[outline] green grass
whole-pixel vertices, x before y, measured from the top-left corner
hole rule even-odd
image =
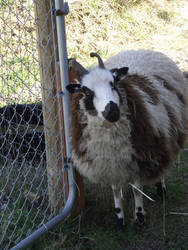
[[[0,226],[0,238],[2,241],[2,246],[7,246],[5,245],[14,246],[17,241],[17,243],[22,239],[23,239],[38,228],[42,221],[47,222],[49,215],[48,203],[46,199],[47,193],[47,186],[46,165],[43,163],[35,162],[36,166],[32,166],[25,162],[21,165],[13,164],[12,165],[10,160],[9,164],[5,164],[1,162],[0,178],[1,180],[0,184],[1,196],[0,200],[2,203],[0,203],[1,207],[3,203],[3,209],[0,207],[1,211]],[[32,202],[26,198],[25,192],[36,194],[39,198],[40,202]]]
[[[132,193],[130,189],[124,192],[124,205],[127,223],[126,228],[122,231],[117,232],[114,228],[114,222],[113,201],[110,189],[98,187],[86,181],[85,185],[86,205],[86,209],[82,215],[74,219],[62,223],[52,231],[38,239],[29,249],[42,249],[81,250],[85,250],[89,249],[96,250],[112,250],[116,249],[120,250],[129,249],[141,249],[145,250],[154,249],[170,249],[188,249],[188,244],[187,240],[188,234],[188,216],[170,214],[174,212],[184,213],[188,212],[187,208],[188,204],[188,184],[187,180],[188,170],[187,166],[182,168],[173,167],[166,180],[167,188],[167,196],[165,200],[165,204],[158,200],[153,186],[147,186],[144,191],[156,201],[152,202],[146,199],[144,200],[147,213],[147,224],[141,230],[135,227],[133,221],[133,200]]]
[[[40,224],[42,220],[42,214],[39,215],[39,211],[35,210],[37,209],[32,209],[32,212],[28,213],[28,211],[27,207],[22,208],[21,203],[24,204],[24,200],[23,197],[15,207],[11,207],[11,206],[7,209],[6,213],[3,214],[3,221],[0,227],[1,237],[5,238],[4,239],[2,243],[2,247],[8,245],[13,247],[15,245],[16,241],[17,243],[22,239],[27,238],[28,234],[37,229]],[[5,235],[2,233],[6,232],[6,234]],[[14,226],[17,225],[16,227]]]
[[[154,249],[187,249],[188,245],[187,241],[188,231],[188,216],[172,214],[170,212],[183,213],[187,213],[188,201],[188,162],[184,165],[184,160],[188,158],[188,153],[184,152],[181,157],[181,161],[172,168],[166,179],[167,195],[164,203],[158,200],[154,186],[145,186],[144,192],[156,201],[154,203],[144,198],[145,207],[147,214],[147,223],[141,230],[134,226],[133,216],[134,202],[132,192],[130,188],[124,190],[124,205],[126,221],[126,228],[122,231],[115,231],[114,224],[114,211],[112,193],[110,188],[103,188],[84,180],[85,184],[86,207],[84,212],[79,216],[74,219],[63,222],[46,234],[42,236],[31,246],[27,249],[38,249],[85,250],[89,249],[98,250],[108,250],[141,249],[145,250]],[[36,206],[30,207],[32,204],[27,202],[24,196],[24,191],[29,190],[36,193],[42,197],[47,189],[46,183],[46,179],[42,181],[43,171],[44,166],[40,166],[36,175],[36,169],[32,168],[25,168],[24,173],[18,168],[14,170],[9,178],[9,182],[4,192],[3,200],[8,201],[6,210],[1,216],[3,218],[0,225],[0,237],[6,230],[2,246],[9,244],[9,248],[24,238],[38,228],[42,221],[47,222],[50,214],[46,211],[46,200],[40,207]],[[20,182],[15,182],[15,176],[18,176]],[[23,182],[27,179],[27,185],[23,186]],[[5,187],[5,183],[1,183],[1,189]],[[11,172],[7,168],[7,173]],[[6,172],[4,172],[4,176],[6,176]],[[32,189],[30,184],[32,181]],[[42,182],[42,189],[40,186]]]

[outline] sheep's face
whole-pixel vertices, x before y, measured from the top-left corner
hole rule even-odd
[[[104,118],[110,122],[114,122],[118,120],[119,118],[120,113],[119,108],[119,104],[120,102],[118,93],[114,86],[114,81],[113,76],[109,71],[104,69],[97,68],[93,70],[89,73],[90,74],[85,75],[82,80],[81,85],[82,92],[84,93],[84,100],[85,108],[88,112],[89,114],[93,115],[97,115],[102,118]]]
[[[120,112],[119,108],[120,102],[120,97],[118,91],[116,87],[116,82],[124,78],[129,68],[114,69],[110,71],[104,68],[98,67],[86,73],[82,76],[79,84],[71,84],[67,86],[67,90],[71,93],[79,92],[83,93],[83,101],[85,110],[88,114],[93,116],[97,116],[110,122],[115,122],[119,120],[120,116]]]

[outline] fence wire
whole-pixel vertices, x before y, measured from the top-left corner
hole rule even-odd
[[[14,246],[56,215],[64,204],[62,191],[64,187],[62,183],[61,168],[61,161],[62,155],[58,152],[59,142],[58,135],[54,133],[58,121],[58,117],[53,117],[57,99],[55,95],[51,96],[52,89],[48,89],[45,84],[46,79],[49,78],[49,69],[53,68],[56,61],[56,42],[54,32],[54,18],[52,14],[53,4],[49,1],[44,1],[8,0],[2,0],[0,3],[0,25],[1,29],[0,38],[0,138],[0,243],[2,249],[8,249]],[[51,44],[53,48],[49,57],[48,68],[43,69],[43,80],[41,85],[40,73],[41,69],[41,54],[39,57],[38,48],[42,43],[44,47],[42,56],[46,58],[48,44]],[[40,22],[39,32],[37,36],[37,30],[38,20],[44,11],[43,6],[46,6],[43,22]],[[56,77],[55,73],[50,76],[51,82],[48,87],[54,85]],[[46,33],[45,24],[52,21],[50,32]],[[45,140],[44,130],[45,126],[48,132],[48,138],[53,138],[53,140]],[[44,106],[47,111],[44,125],[43,116]],[[42,91],[50,94],[45,94],[42,103]],[[45,151],[48,150],[48,158]],[[53,168],[48,167],[53,164]],[[53,159],[53,163],[49,162]]]

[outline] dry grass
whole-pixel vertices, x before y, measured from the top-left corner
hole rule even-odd
[[[71,12],[67,17],[67,27],[68,51],[70,57],[77,57],[86,66],[93,63],[93,59],[89,59],[89,53],[93,51],[99,51],[103,58],[106,58],[122,50],[130,49],[134,48],[138,49],[142,48],[146,48],[160,51],[168,55],[178,63],[181,69],[187,70],[188,59],[187,61],[188,51],[187,41],[188,37],[188,2],[184,0],[182,1],[155,0],[137,1],[126,1],[116,0],[112,1],[108,0],[104,1],[99,0],[89,1],[70,1],[69,2]]]
[[[157,50],[165,53],[175,60],[182,70],[188,71],[188,48],[187,44],[188,34],[188,2],[185,0],[177,0],[173,1],[163,0],[132,0],[104,0],[81,1],[69,0],[70,14],[66,16],[67,30],[68,57],[77,57],[85,66],[92,65],[95,61],[88,57],[91,51],[99,52],[104,59],[122,50],[136,48],[145,48]],[[38,89],[40,85],[40,77],[38,63],[37,41],[35,25],[35,20],[33,2],[24,0],[10,1],[0,0],[0,24],[1,28],[0,43],[0,51],[1,55],[0,62],[0,105],[4,105],[11,102],[30,102],[39,101],[41,97]]]

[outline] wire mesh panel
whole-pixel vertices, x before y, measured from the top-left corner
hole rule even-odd
[[[0,71],[0,215],[0,244],[3,249],[7,249],[15,245],[29,235],[55,215],[57,214],[64,204],[64,187],[62,179],[62,156],[59,149],[60,142],[58,132],[57,104],[58,99],[55,93],[55,85],[57,81],[56,73],[56,52],[57,48],[56,44],[54,19],[52,11],[53,7],[52,2],[48,1],[2,0],[0,3],[0,25],[1,29],[0,40],[0,52],[1,56]]]

